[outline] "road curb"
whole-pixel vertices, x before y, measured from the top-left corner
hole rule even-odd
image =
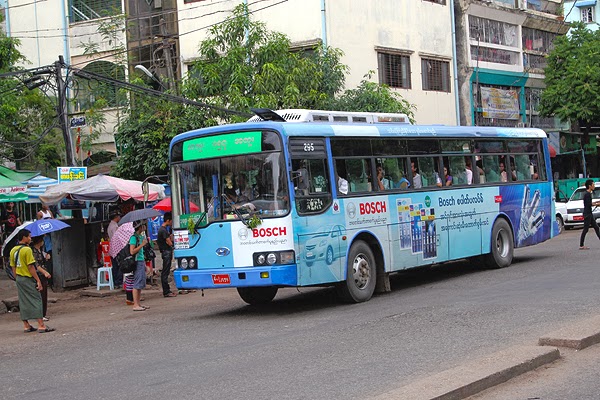
[[[515,346],[493,354],[481,359],[450,369],[400,388],[375,397],[378,400],[399,400],[403,399],[418,400],[460,400],[507,381],[512,378],[556,360],[560,357],[559,350],[555,348],[532,346]]]
[[[592,318],[575,323],[558,330],[540,338],[538,342],[539,346],[549,346],[573,348],[577,350],[581,350],[587,347],[600,343],[600,315]]]

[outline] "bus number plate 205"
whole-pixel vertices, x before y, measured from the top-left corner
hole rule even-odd
[[[213,284],[218,285],[227,285],[231,284],[230,278],[229,274],[213,274],[212,276]]]

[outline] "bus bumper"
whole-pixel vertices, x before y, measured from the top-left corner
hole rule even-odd
[[[281,266],[262,267],[203,269],[188,270],[178,269],[174,271],[174,281],[178,289],[201,289],[235,287],[280,286],[297,286],[297,264]]]

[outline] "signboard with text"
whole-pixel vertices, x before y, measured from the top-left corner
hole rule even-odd
[[[87,179],[87,167],[57,167],[57,175],[59,183],[68,182],[79,180],[83,180]]]

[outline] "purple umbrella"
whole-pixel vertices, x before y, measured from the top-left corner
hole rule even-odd
[[[129,222],[119,226],[115,232],[110,240],[110,244],[109,255],[114,258],[118,253],[121,250],[128,244],[131,237],[135,231],[133,227],[133,223]]]

